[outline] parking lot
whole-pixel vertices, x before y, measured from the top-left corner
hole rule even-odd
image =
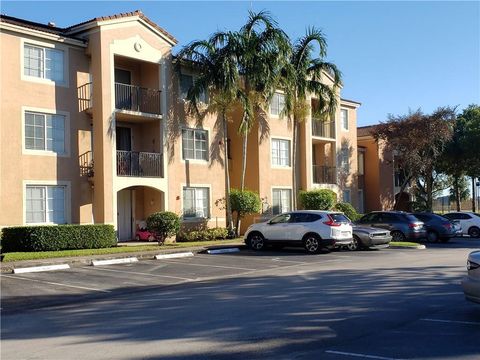
[[[188,258],[161,260],[143,260],[137,263],[96,267],[82,266],[63,271],[25,274],[6,274],[1,276],[2,318],[2,359],[64,359],[67,350],[70,358],[111,359],[189,359],[206,358],[345,359],[359,357],[378,359],[424,358],[429,359],[479,359],[480,352],[480,306],[466,302],[459,284],[465,273],[466,256],[470,251],[480,248],[480,240],[464,238],[454,240],[450,243],[429,245],[426,250],[409,250],[387,249],[379,251],[341,252],[308,255],[299,249],[258,252],[247,250],[236,253],[212,255],[200,254]]]

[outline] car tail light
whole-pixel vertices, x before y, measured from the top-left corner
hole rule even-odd
[[[480,265],[474,262],[468,260],[467,263],[467,270],[473,270],[475,269],[480,268]]]
[[[342,225],[340,223],[336,223],[333,218],[329,215],[327,213],[327,216],[329,219],[330,220],[323,223],[329,226],[332,226],[337,227]]]
[[[444,223],[443,226],[445,228],[448,230],[451,230],[452,228],[452,224],[450,223]]]

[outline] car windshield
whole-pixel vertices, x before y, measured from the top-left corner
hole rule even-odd
[[[350,219],[343,214],[341,213],[332,213],[328,215],[333,219],[334,222],[339,223],[350,223],[351,221]]]
[[[421,221],[416,217],[415,216],[410,214],[406,214],[405,217],[409,220],[407,221],[418,222]]]

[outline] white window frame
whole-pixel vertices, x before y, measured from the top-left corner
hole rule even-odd
[[[343,189],[342,194],[342,202],[352,204],[351,193],[351,189]],[[344,198],[346,198],[345,194],[348,194],[348,201]]]
[[[349,129],[349,116],[348,109],[342,108],[340,110],[340,118],[341,126],[343,131],[348,131]],[[342,115],[345,114],[345,117]]]
[[[349,149],[345,147],[342,147],[340,150],[340,167],[341,171],[345,173],[349,173],[350,171],[350,164],[349,153]]]
[[[284,99],[283,104],[285,104],[285,94],[282,92],[277,92],[279,91],[275,92],[270,102],[269,107],[269,114],[273,117],[280,118],[284,107],[280,108],[280,101],[278,101],[278,113],[276,114],[272,112],[272,103],[273,103],[276,96],[278,97],[282,96]]]
[[[209,162],[209,130],[204,128],[193,128],[183,127],[181,133],[181,142],[180,142],[182,158],[181,158],[183,163],[184,162],[189,161],[187,162],[201,163],[205,164]],[[184,131],[193,131],[194,135],[194,147],[193,152],[194,150],[194,156],[196,156],[195,139],[195,131],[200,131],[206,133],[206,159],[189,158],[185,158],[184,147],[184,141],[183,137]]]
[[[182,184],[181,191],[181,207],[182,219],[185,221],[203,219],[211,219],[211,187],[210,185],[188,184]],[[200,216],[185,216],[185,204],[184,191],[185,189],[194,190],[196,195],[196,189],[207,189],[207,196],[206,198],[208,202],[206,208],[208,212],[207,216],[202,217]],[[194,199],[194,203],[197,201]]]
[[[21,38],[20,47],[20,68],[21,80],[55,86],[69,87],[69,51],[69,47],[61,44],[56,44],[23,38]],[[25,45],[47,49],[52,49],[64,52],[63,53],[63,81],[55,81],[44,77],[40,77],[25,75],[24,71],[25,63],[24,59],[25,53]]]
[[[71,135],[70,130],[70,113],[68,112],[51,109],[42,108],[30,107],[23,106],[21,110],[22,122],[22,154],[27,155],[53,156],[56,157],[70,157],[70,139]],[[64,117],[64,153],[58,153],[50,150],[30,149],[26,148],[25,140],[26,136],[25,131],[26,122],[25,120],[25,116],[27,112],[43,114],[44,115],[60,115]]]
[[[181,77],[183,76],[187,76],[192,78],[192,85],[193,85],[198,77],[198,76],[192,74],[184,73],[180,73],[178,80],[179,92],[179,99],[185,102],[186,101],[186,94],[184,97],[182,90],[182,86]],[[208,104],[208,100],[209,100],[208,96],[208,92],[204,91],[199,97],[199,102],[203,104]]]
[[[26,219],[27,201],[27,195],[26,197],[27,190],[27,186],[31,186],[40,187],[42,186],[47,187],[53,187],[57,186],[60,187],[64,187],[64,191],[65,211],[64,216],[65,220],[65,224],[71,223],[71,181],[41,180],[24,180],[23,183],[23,224],[28,226],[33,225],[58,225],[52,222],[32,223],[27,223]]]
[[[292,210],[292,196],[293,196],[291,187],[286,187],[276,186],[271,188],[272,201],[271,206],[272,211],[272,215],[277,215],[282,213],[287,212]],[[290,203],[287,210],[283,211],[284,207],[282,203],[280,203],[280,212],[276,213],[274,211],[274,192],[276,191],[280,191],[280,202],[282,201],[282,197],[281,193],[285,191],[290,193]]]
[[[272,136],[270,143],[271,147],[270,151],[271,161],[271,167],[274,168],[291,168],[291,141],[289,138],[273,137]],[[275,158],[273,153],[274,151],[274,142],[278,142],[279,146],[281,142],[287,142],[288,144],[288,160],[286,165],[282,164],[281,163],[282,157],[281,159],[280,155],[280,147],[278,147],[278,159],[280,163],[276,163],[274,162],[274,158]]]

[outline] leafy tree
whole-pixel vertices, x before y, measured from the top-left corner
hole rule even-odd
[[[217,114],[220,120],[215,126],[222,134],[222,142],[224,158],[225,188],[226,208],[226,223],[229,230],[233,229],[230,201],[230,181],[228,155],[228,121],[238,103],[244,100],[240,87],[239,75],[234,55],[234,50],[225,43],[225,33],[215,33],[207,40],[201,40],[195,41],[184,47],[178,54],[177,71],[187,64],[193,67],[199,75],[187,93],[188,107],[189,111],[195,113],[201,123],[206,114]],[[200,98],[205,92],[209,92],[209,102],[206,107],[199,108]]]
[[[301,204],[304,209],[309,210],[330,210],[334,205],[336,203],[337,197],[336,193],[334,191],[327,189],[317,189],[319,190],[304,191],[300,191],[299,195],[299,199]]]
[[[178,233],[180,226],[180,221],[179,217],[175,213],[166,211],[168,212],[158,212],[151,214],[146,220],[148,230],[155,232],[159,237],[159,243],[163,243],[165,239]]]
[[[285,101],[283,113],[292,124],[293,132],[292,171],[293,209],[297,209],[297,197],[298,183],[297,178],[298,166],[297,162],[298,132],[299,125],[307,118],[311,109],[309,102],[310,94],[318,98],[319,105],[315,112],[316,117],[324,119],[333,118],[337,105],[337,91],[341,81],[341,73],[334,64],[325,61],[327,46],[326,40],[322,32],[314,28],[309,28],[305,36],[299,39],[292,45],[290,58],[283,68],[280,81],[285,94]],[[326,72],[333,77],[333,84],[329,85],[324,82]],[[318,48],[315,54],[315,44]]]
[[[468,182],[465,176],[458,177],[454,176],[449,176],[448,181],[450,185],[450,200],[455,202],[457,211],[461,211],[461,202],[467,199],[469,195]]]
[[[354,207],[349,203],[340,202],[340,203],[335,204],[334,210],[335,208],[335,210],[343,212],[350,220],[355,221],[359,220],[360,219],[362,215],[358,213]]]
[[[407,185],[413,181],[417,182],[417,188],[423,188],[425,196],[425,210],[432,211],[434,191],[436,185],[437,175],[436,169],[438,168],[444,149],[452,137],[452,124],[455,118],[455,109],[448,107],[442,107],[430,114],[425,114],[419,110],[406,115],[396,116],[390,115],[389,120],[376,126],[372,134],[377,141],[382,140],[386,142],[386,149],[394,154],[396,166],[403,171],[405,177],[400,189],[400,193],[404,192]],[[398,201],[396,201],[394,208],[398,207]]]

